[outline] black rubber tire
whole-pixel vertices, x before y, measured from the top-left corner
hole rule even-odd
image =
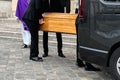
[[[120,58],[120,47],[116,49],[113,53],[110,59],[110,65],[109,69],[111,74],[115,79],[116,80],[120,80],[120,72],[119,74],[120,70],[118,73],[117,66],[117,62]]]

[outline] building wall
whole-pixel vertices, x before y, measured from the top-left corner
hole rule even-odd
[[[74,13],[75,12],[75,8],[78,7],[78,0],[71,0],[71,8],[70,6],[71,10],[70,13]],[[17,1],[18,0],[12,0],[12,12],[15,12]]]
[[[7,17],[11,17],[11,15],[12,7],[11,9],[12,2],[8,0],[9,1],[4,0],[0,0],[0,19],[2,17],[3,18]]]
[[[3,17],[15,17],[15,12],[16,8],[17,0],[0,0],[0,8],[1,6],[0,11],[0,18]],[[70,9],[71,7],[70,13],[74,13],[75,11],[76,6],[77,8],[77,1],[79,0],[71,0],[71,4],[69,5],[71,5]]]
[[[12,14],[13,16],[11,17],[15,17],[16,6],[17,4],[17,0],[12,0]]]
[[[75,9],[78,8],[78,4],[79,6],[78,1],[79,0],[71,0],[71,11],[69,12],[74,13],[75,13]]]

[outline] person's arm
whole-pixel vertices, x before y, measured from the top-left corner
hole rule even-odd
[[[44,6],[43,1],[45,0],[35,0],[35,5],[36,3],[35,7],[38,13],[38,15],[39,19],[43,18],[42,14],[44,13],[44,8],[43,4]]]
[[[44,22],[42,14],[44,13],[44,5],[43,7],[44,3],[43,1],[45,0],[35,0],[35,5],[36,3],[35,7],[37,11],[39,19],[39,24],[43,24]]]

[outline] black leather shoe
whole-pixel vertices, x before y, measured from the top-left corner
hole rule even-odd
[[[44,53],[43,56],[44,57],[48,57],[48,53]]]
[[[42,57],[30,57],[30,60],[38,62],[43,62],[43,61]]]
[[[89,63],[90,64],[85,65],[85,70],[88,71],[102,71],[100,69],[95,67]]]
[[[80,67],[85,67],[85,65],[82,60],[77,60],[76,63],[77,66]]]
[[[67,57],[62,53],[58,53],[58,56],[63,58]]]
[[[24,44],[23,47],[24,48],[30,48],[30,45],[28,45]]]

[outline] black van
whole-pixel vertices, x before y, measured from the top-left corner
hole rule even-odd
[[[116,80],[120,80],[120,0],[83,0],[85,1],[84,12],[84,18],[82,19],[78,16],[80,15],[79,13],[76,20],[77,36],[77,60],[83,60],[92,63],[107,67],[108,67],[111,73],[115,78]]]

